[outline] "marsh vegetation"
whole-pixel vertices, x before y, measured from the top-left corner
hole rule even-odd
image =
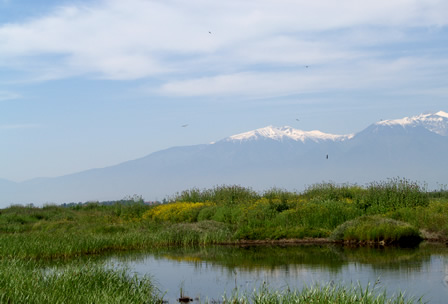
[[[271,189],[261,193],[239,186],[220,186],[210,189],[190,189],[176,195],[163,204],[147,205],[139,198],[112,204],[90,203],[65,206],[48,205],[43,207],[23,206],[13,206],[0,210],[1,299],[19,303],[28,290],[44,290],[43,281],[62,286],[59,292],[66,294],[64,286],[74,285],[74,278],[80,278],[79,284],[93,284],[81,280],[96,280],[114,285],[124,286],[117,299],[130,292],[138,297],[159,299],[149,280],[130,277],[121,271],[94,267],[85,268],[83,272],[76,272],[77,267],[52,274],[37,272],[36,262],[65,260],[85,256],[93,256],[111,252],[146,249],[167,246],[183,246],[225,244],[238,244],[243,242],[312,239],[324,239],[329,242],[349,242],[353,244],[380,244],[415,243],[424,238],[443,240],[448,239],[448,196],[446,191],[428,192],[418,184],[404,179],[392,179],[384,182],[372,183],[365,187],[354,185],[324,183],[310,186],[302,193],[294,193],[279,189]],[[24,279],[23,284],[13,283],[7,274],[16,270],[18,280]],[[97,299],[101,296],[92,293],[89,299]],[[19,285],[24,287],[18,290]]]

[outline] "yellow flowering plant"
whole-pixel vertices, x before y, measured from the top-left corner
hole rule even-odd
[[[197,221],[197,217],[201,209],[206,207],[213,206],[215,203],[207,202],[196,202],[176,202],[172,203],[159,205],[145,212],[142,217],[145,220],[161,221],[176,222],[193,222]]]

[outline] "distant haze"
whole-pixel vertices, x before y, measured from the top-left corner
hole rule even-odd
[[[94,200],[118,200],[130,195],[141,195],[147,200],[161,200],[183,190],[195,187],[200,189],[223,184],[236,184],[249,187],[261,191],[276,187],[294,191],[301,191],[308,185],[320,182],[353,183],[363,184],[390,178],[400,177],[426,184],[433,189],[448,185],[448,135],[448,113],[441,111],[394,120],[385,120],[372,124],[365,129],[350,135],[340,135],[328,134],[318,131],[303,131],[289,127],[276,127],[270,126],[231,136],[210,144],[175,147],[153,153],[141,158],[105,168],[90,170],[54,178],[41,178],[19,183],[0,180],[1,205],[5,206],[14,203],[58,203]]]

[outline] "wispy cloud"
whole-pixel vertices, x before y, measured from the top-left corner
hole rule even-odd
[[[305,94],[309,93],[350,90],[374,90],[380,88],[394,90],[395,92],[409,90],[409,86],[424,88],[429,91],[432,86],[439,87],[441,83],[434,83],[435,76],[430,66],[437,63],[411,57],[392,60],[386,60],[354,61],[350,67],[347,63],[332,64],[321,66],[300,67],[291,71],[269,72],[257,72],[237,73],[167,82],[158,90],[158,94],[174,96],[197,96],[208,97],[212,96],[271,97],[284,95]],[[437,61],[439,69],[448,69],[448,61]],[[439,93],[447,92],[438,90]]]
[[[104,0],[89,5],[60,7],[49,12],[47,16],[24,23],[0,26],[0,65],[22,71],[30,77],[41,81],[81,75],[111,79],[127,80],[154,77],[166,80],[157,91],[165,95],[188,96],[215,94],[231,95],[286,94],[312,91],[318,88],[346,88],[354,82],[374,82],[387,84],[390,78],[410,79],[413,74],[407,66],[400,66],[401,57],[412,57],[412,54],[391,54],[380,47],[415,41],[412,30],[416,28],[439,31],[448,25],[448,2],[444,0],[418,1],[373,0],[369,1],[343,0],[300,1],[280,0],[238,1],[234,0],[215,2],[203,0],[180,1]],[[322,74],[302,70],[307,65],[319,70]]]
[[[19,94],[13,92],[5,91],[0,91],[0,101],[10,100],[15,99],[17,99],[21,97]]]

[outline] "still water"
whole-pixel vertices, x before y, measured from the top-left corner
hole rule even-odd
[[[153,278],[160,290],[165,293],[164,299],[171,303],[175,303],[182,289],[184,294],[203,303],[213,300],[220,300],[225,292],[229,296],[238,289],[239,294],[252,291],[256,287],[265,284],[274,289],[284,288],[297,289],[315,284],[343,284],[347,286],[361,284],[364,288],[368,284],[380,291],[386,291],[389,296],[401,291],[417,299],[422,296],[426,303],[448,303],[448,250],[447,245],[423,244],[418,248],[350,248],[333,245],[257,246],[224,246],[214,247],[165,249],[142,254],[136,254],[113,258],[114,262],[120,261],[130,267],[130,271]]]

